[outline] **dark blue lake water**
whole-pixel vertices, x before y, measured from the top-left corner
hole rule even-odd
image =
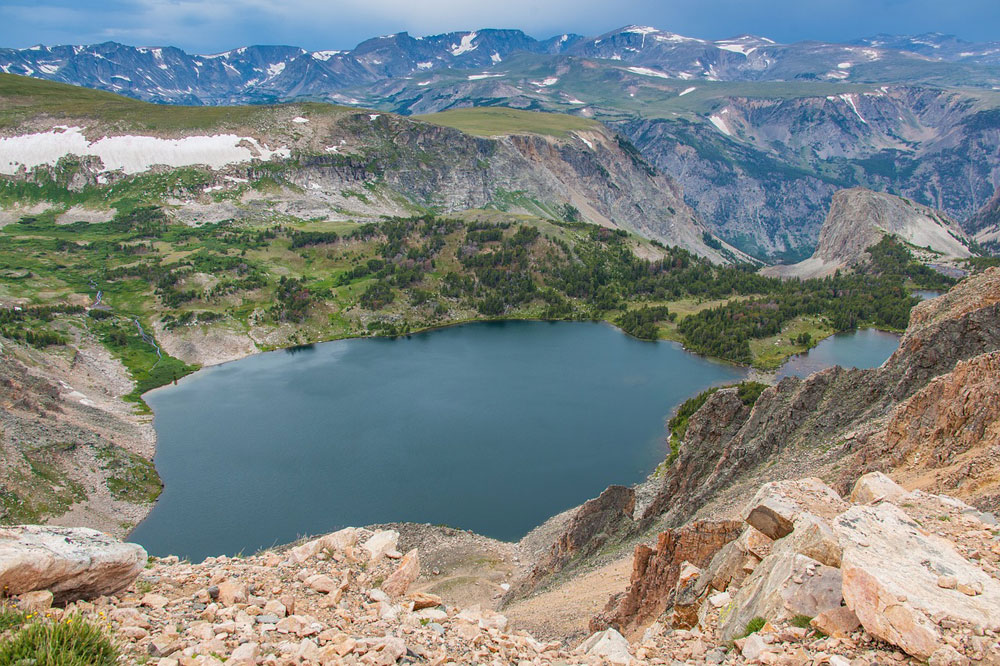
[[[641,342],[603,323],[502,322],[467,325],[396,339],[359,339],[322,343],[308,350],[272,352],[205,369],[145,396],[154,411],[158,445],[155,462],[166,486],[153,512],[129,537],[157,555],[176,554],[197,560],[212,554],[246,552],[346,526],[389,521],[444,523],[503,539],[517,539],[549,517],[599,494],[608,484],[640,482],[665,457],[664,420],[676,405],[712,385],[740,380],[743,370],[695,356],[668,342]]]

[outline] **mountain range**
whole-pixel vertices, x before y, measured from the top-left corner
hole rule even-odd
[[[566,113],[600,121],[633,142],[648,163],[678,181],[686,200],[713,234],[748,253],[769,262],[797,261],[811,255],[835,191],[859,186],[898,195],[943,211],[989,249],[998,241],[985,211],[1000,178],[1000,42],[973,43],[937,33],[914,36],[879,35],[845,44],[810,42],[782,44],[752,34],[713,42],[642,26],[629,26],[594,37],[566,34],[539,41],[520,31],[489,29],[422,37],[402,33],[370,39],[347,51],[312,51],[290,46],[248,46],[213,55],[192,55],[172,47],[132,47],[110,42],[96,45],[0,49],[0,71],[61,81],[165,104],[220,105],[315,100],[415,115],[473,106],[499,106]]]
[[[703,81],[768,81],[819,80],[867,82],[908,80],[913,69],[921,69],[924,77],[943,76],[985,86],[1000,84],[1000,47],[1000,42],[972,43],[936,33],[910,37],[875,36],[848,44],[813,42],[779,44],[767,38],[748,35],[714,41],[688,37],[643,26],[629,26],[594,37],[565,34],[538,41],[519,30],[488,29],[415,38],[405,32],[365,40],[353,49],[309,51],[295,46],[246,46],[215,54],[190,54],[173,47],[136,47],[110,42],[93,45],[35,46],[24,49],[0,49],[1,71],[103,89],[153,102],[183,104],[217,104],[250,103],[327,96],[380,81],[440,70],[477,69],[503,71],[510,56],[521,54],[601,59],[655,69],[634,74]]]

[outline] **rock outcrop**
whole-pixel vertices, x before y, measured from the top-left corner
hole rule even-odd
[[[953,371],[935,378],[926,386],[898,406],[891,415],[883,435],[877,444],[884,455],[886,464],[901,481],[940,492],[978,498],[980,505],[992,509],[1000,509],[1000,460],[996,453],[1000,443],[1000,352],[992,352],[958,363]]]
[[[737,538],[744,529],[741,521],[696,521],[675,530],[668,530],[660,534],[655,549],[642,544],[636,546],[633,558],[633,569],[628,590],[618,598],[612,598],[602,614],[591,621],[591,630],[596,632],[611,626],[629,636],[660,615],[666,608],[674,606],[680,574],[684,564],[705,568],[723,546]]]
[[[30,526],[0,528],[0,588],[7,594],[17,595],[38,590],[48,590],[56,602],[65,602],[119,593],[133,583],[146,564],[147,554],[138,544],[123,543],[97,531],[85,528],[67,528]]]
[[[945,261],[972,256],[968,246],[970,241],[963,230],[943,213],[899,197],[862,188],[838,191],[833,197],[829,211],[820,232],[818,245],[811,257],[797,264],[768,267],[762,270],[763,274],[780,277],[812,278],[832,275],[835,271],[850,268],[866,260],[866,249],[878,243],[887,234],[918,248],[929,248],[935,260]]]
[[[879,472],[859,478],[851,497],[867,503],[852,504],[815,478],[766,484],[743,510],[748,519],[742,535],[725,546],[702,569],[680,561],[683,554],[675,549],[673,562],[665,558],[650,567],[648,549],[636,549],[635,571],[625,600],[647,595],[644,605],[617,603],[616,626],[638,628],[674,625],[709,633],[721,641],[734,640],[745,660],[768,664],[805,662],[789,657],[795,651],[780,643],[808,631],[803,621],[840,641],[866,640],[858,631],[895,646],[914,658],[934,664],[1000,664],[1000,548],[984,517],[954,498],[904,490]],[[814,531],[819,524],[837,562],[821,563],[804,552],[815,545],[815,537],[802,538],[798,533]],[[680,569],[676,589],[654,588],[669,568]],[[776,531],[773,541],[758,530],[779,524],[791,527]],[[733,561],[750,572],[742,579],[732,575]],[[761,515],[780,515],[781,521],[755,519]],[[699,529],[702,523],[693,522],[683,529]],[[776,629],[794,622],[799,629]],[[673,532],[659,538],[669,543]],[[594,628],[606,619],[598,616]],[[743,638],[749,630],[761,632]]]
[[[915,657],[929,661],[950,647],[945,635],[964,628],[980,633],[985,629],[1000,630],[1000,583],[972,562],[964,558],[948,540],[928,533],[899,507],[884,501],[876,506],[854,506],[836,519],[835,528],[843,548],[843,593],[846,604],[871,634],[898,646]],[[954,584],[947,584],[946,578],[955,579]],[[963,591],[956,589],[961,583]]]

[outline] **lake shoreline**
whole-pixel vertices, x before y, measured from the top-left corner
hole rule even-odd
[[[227,365],[234,361],[265,355],[275,352],[293,353],[296,348],[314,348],[322,345],[353,340],[392,340],[407,339],[441,331],[479,324],[490,324],[545,323],[556,324],[573,322],[599,324],[606,326],[630,340],[642,342],[668,342],[670,346],[687,355],[724,367],[741,370],[746,373],[745,379],[771,384],[779,382],[778,371],[767,371],[700,354],[690,350],[678,341],[664,338],[656,340],[643,340],[630,335],[612,322],[603,319],[595,320],[557,320],[538,318],[511,318],[502,317],[489,319],[476,318],[428,327],[397,336],[376,335],[354,336],[346,336],[329,340],[261,350],[235,358],[231,358],[215,363],[207,363],[198,370],[205,370]],[[149,506],[147,513],[129,533],[130,536],[142,522],[146,520],[159,503],[159,498]],[[156,457],[159,452],[159,441],[155,441],[152,461],[156,466]],[[170,384],[150,390],[142,395],[149,397]],[[664,411],[663,417],[664,423],[676,406],[675,404]],[[665,457],[667,436],[665,426],[662,435]],[[800,356],[808,356],[810,349],[797,355],[791,355],[786,360]],[[648,478],[635,481],[633,485],[640,486],[648,480]],[[555,516],[549,516],[534,528],[540,527]],[[203,372],[195,371],[188,376],[204,376]],[[656,470],[655,464],[647,474],[654,474]],[[697,394],[700,391],[694,390],[687,397]],[[724,385],[731,383],[723,381],[717,385]],[[156,416],[154,410],[154,430]],[[178,381],[184,382],[185,376]]]
[[[674,341],[668,341],[668,345],[642,345],[640,340],[626,334],[619,328],[603,321],[572,322],[592,325],[579,331],[574,327],[559,327],[568,322],[535,319],[527,320],[496,319],[489,321],[478,321],[458,323],[434,329],[435,333],[445,330],[467,329],[464,333],[447,336],[431,347],[436,347],[439,355],[442,351],[450,356],[450,349],[444,349],[441,345],[456,345],[456,352],[466,347],[468,342],[459,343],[458,340],[466,340],[470,337],[491,342],[479,352],[483,354],[505,354],[504,349],[511,344],[520,344],[529,349],[536,349],[534,334],[524,339],[522,329],[508,333],[500,333],[501,328],[506,325],[538,325],[529,329],[549,340],[547,346],[537,347],[537,351],[524,351],[525,356],[530,358],[532,354],[544,354],[557,353],[560,360],[551,362],[572,372],[580,364],[571,360],[590,357],[593,362],[582,364],[585,369],[596,363],[600,365],[609,362],[594,359],[605,355],[596,353],[606,348],[611,359],[627,351],[660,362],[680,363],[679,367],[704,368],[697,372],[697,377],[702,377],[701,383],[689,372],[680,371],[662,374],[657,381],[657,386],[666,382],[672,384],[669,390],[642,385],[629,390],[640,391],[647,397],[642,403],[649,405],[655,402],[655,417],[650,417],[650,407],[646,408],[645,426],[640,426],[648,432],[637,438],[623,433],[620,439],[624,446],[629,442],[634,442],[639,449],[654,451],[648,465],[642,464],[641,474],[629,475],[625,477],[604,475],[600,480],[600,486],[592,489],[594,495],[599,494],[608,484],[619,483],[631,477],[628,483],[639,482],[654,470],[666,455],[664,423],[674,405],[710,386],[729,384],[740,381],[748,371],[746,368],[695,354]],[[163,467],[164,461],[161,455],[165,444],[161,408],[162,400],[152,400],[161,393],[158,388],[144,394],[150,399],[158,434],[156,466],[163,476],[168,489],[175,483],[168,469]],[[293,347],[259,352],[248,357],[256,360],[252,367],[260,368],[289,367],[283,360],[284,355],[273,355],[269,352],[282,351],[296,355]],[[407,342],[406,346],[392,347],[401,353],[405,351],[412,355],[414,350],[426,348],[429,330],[413,332],[407,336],[396,336],[397,342]],[[557,371],[549,372],[545,363],[539,363],[522,370],[516,369],[506,370],[522,383],[536,381],[531,378],[540,373],[544,376],[565,374]],[[230,375],[235,371],[229,362],[203,368],[208,372],[191,373],[191,377],[206,377],[210,380],[220,372]],[[319,357],[342,353],[343,347],[329,349],[325,346],[352,342],[352,337],[308,346],[322,352]],[[388,345],[393,339],[386,336],[367,336],[356,340],[371,342],[383,339],[380,346],[368,349],[368,353],[383,355],[387,353]],[[576,343],[565,349],[556,341],[565,338],[567,330],[572,332],[568,339],[574,340],[582,337],[592,342],[586,343]],[[538,431],[555,434],[563,431],[560,426],[551,424],[553,420],[558,421],[558,412],[552,412],[547,430]],[[552,510],[525,527],[522,533],[544,522],[552,516]],[[629,374],[629,367],[642,368],[641,372],[648,374],[651,370],[633,363],[621,366],[619,373]],[[350,410],[346,403],[331,396],[327,401],[326,405],[337,404],[341,410]],[[381,514],[377,520],[406,520],[406,515]],[[274,387],[275,381],[272,374],[264,374],[261,379]],[[481,323],[492,325],[484,329],[468,325]],[[300,363],[294,365],[303,369],[314,362]],[[674,377],[690,377],[690,380],[676,381]],[[390,410],[396,420],[405,418]],[[378,364],[374,364],[369,371],[376,372]],[[578,503],[587,500],[589,496],[578,498]],[[184,378],[177,383],[184,386],[187,382]],[[600,470],[592,468],[590,474],[597,474]],[[381,377],[387,377],[386,372],[377,372]],[[705,377],[717,377],[706,382]],[[602,404],[599,398],[593,397],[595,401]],[[590,395],[589,389],[580,389]],[[595,387],[594,394],[599,396],[599,392]],[[353,520],[354,524],[360,524],[360,520]],[[453,524],[470,524],[447,521]],[[249,380],[243,379],[244,383],[249,384]],[[656,423],[651,430],[650,423]],[[544,438],[550,435],[538,434]],[[495,537],[497,533],[487,532]],[[496,380],[491,374],[491,382]],[[607,422],[613,425],[614,419]],[[203,387],[197,390],[209,390]],[[335,404],[329,400],[338,400]],[[443,416],[446,420],[452,416]],[[394,375],[394,382],[399,380]],[[351,347],[356,350],[362,347]],[[613,437],[607,441],[614,441]],[[568,505],[563,504],[560,509]]]

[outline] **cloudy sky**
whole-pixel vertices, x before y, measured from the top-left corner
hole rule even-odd
[[[261,0],[0,0],[0,46],[24,47],[36,44],[93,43],[112,40],[134,45],[175,45],[192,52],[210,53],[246,44],[292,44],[310,49],[349,48],[368,37],[403,31],[418,35],[486,27],[519,28],[538,38],[566,32],[594,35],[628,24],[650,25],[686,35],[717,39],[749,32],[785,42],[809,39],[842,41],[878,33],[911,34],[934,31],[954,34],[972,41],[1000,39],[1000,0],[600,0]]]

